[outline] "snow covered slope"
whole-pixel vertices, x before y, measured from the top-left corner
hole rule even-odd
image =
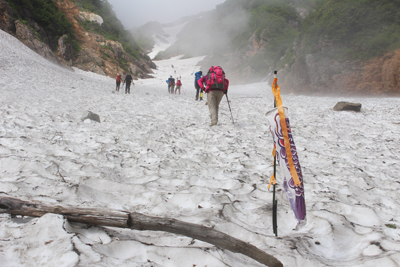
[[[151,59],[153,59],[160,51],[164,51],[165,50],[169,47],[174,44],[177,39],[177,36],[181,30],[182,30],[186,23],[185,22],[180,24],[168,26],[169,27],[163,26],[163,30],[165,34],[163,35],[156,34],[153,37],[155,41],[155,45],[153,48],[152,52],[148,54]]]
[[[0,195],[53,203],[141,212],[148,215],[167,217],[208,226],[250,243],[275,256],[286,266],[400,266],[400,206],[398,192],[400,188],[399,167],[400,98],[336,98],[283,95],[283,101],[288,110],[305,182],[308,223],[301,229],[294,232],[296,222],[289,206],[281,192],[281,181],[278,173],[278,239],[273,235],[271,202],[273,193],[266,189],[272,172],[272,140],[264,114],[274,107],[270,86],[265,83],[231,87],[229,97],[235,124],[231,123],[231,116],[225,98],[220,105],[220,126],[209,127],[208,109],[204,102],[195,102],[191,73],[196,70],[197,59],[159,61],[155,79],[135,81],[130,94],[114,93],[115,79],[77,70],[70,71],[48,62],[27,48],[12,36],[0,31]],[[60,215],[48,214],[40,218],[14,218],[7,214],[0,214],[0,261],[2,266],[235,266],[262,266],[257,262],[242,255],[218,249],[209,244],[169,233],[92,227],[69,223]],[[184,94],[168,95],[165,80],[175,69],[184,79]],[[340,100],[363,103],[362,113],[332,111],[333,106]],[[87,109],[99,115],[102,123],[80,120]]]

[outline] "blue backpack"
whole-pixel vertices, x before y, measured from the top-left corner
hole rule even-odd
[[[195,73],[195,78],[194,83],[196,88],[196,84],[198,87],[197,82],[202,76],[202,71],[199,71]]]
[[[202,71],[199,71],[195,73],[195,82],[197,82],[202,76]]]

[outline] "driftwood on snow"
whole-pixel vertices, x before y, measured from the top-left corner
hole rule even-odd
[[[39,217],[47,213],[51,213],[63,215],[70,221],[88,224],[95,226],[104,226],[135,229],[135,230],[141,230],[163,231],[186,236],[203,241],[224,249],[237,253],[243,254],[265,265],[270,266],[279,267],[284,265],[273,256],[268,254],[252,245],[221,232],[205,226],[185,222],[173,219],[149,216],[139,213],[123,211],[87,208],[81,208],[69,206],[50,205],[35,201],[26,201],[9,197],[0,196],[0,213],[8,213],[14,215],[21,215],[26,216]]]

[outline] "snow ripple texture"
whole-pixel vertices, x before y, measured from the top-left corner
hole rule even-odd
[[[272,193],[266,189],[272,172],[272,154],[273,144],[265,113],[274,107],[270,86],[266,83],[231,87],[229,94],[235,125],[231,121],[231,115],[225,98],[221,103],[219,126],[209,127],[208,107],[202,102],[194,102],[193,72],[199,59],[174,59],[156,62],[158,66],[154,79],[136,81],[129,95],[114,92],[115,79],[77,70],[68,70],[50,63],[24,46],[12,36],[0,31],[0,191],[2,195],[62,204],[133,211],[155,216],[167,217],[208,226],[250,243],[275,256],[287,266],[400,266],[400,207],[398,193],[400,188],[399,167],[400,98],[355,98],[282,95],[284,103],[288,109],[305,183],[308,223],[298,231],[293,230],[296,222],[282,191],[278,172],[278,224],[279,238],[275,238],[272,229]],[[48,214],[40,218],[15,218],[3,213],[0,217],[0,262],[5,266],[260,266],[257,262],[242,255],[220,250],[207,243],[167,233],[91,227],[69,223],[60,215]],[[171,73],[171,63],[185,82],[181,95],[168,95],[165,80]],[[363,103],[362,113],[336,112],[331,108],[341,100]],[[101,123],[79,120],[87,110],[100,115]]]

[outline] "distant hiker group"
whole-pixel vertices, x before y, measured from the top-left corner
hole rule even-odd
[[[210,115],[211,121],[211,126],[217,125],[218,119],[219,105],[224,95],[227,95],[229,84],[229,80],[225,78],[225,73],[220,66],[211,66],[206,75],[203,76],[202,71],[198,71],[193,75],[195,75],[194,82],[194,86],[196,91],[195,98],[196,101],[202,101],[204,91],[207,95],[207,104],[209,108]],[[177,94],[177,92],[181,93],[182,82],[181,81],[181,77],[176,78],[176,82],[172,75],[166,80],[168,87],[168,94]],[[229,106],[229,100],[228,103]]]
[[[124,85],[125,83],[125,94],[130,94],[130,87],[132,83],[134,85],[132,76],[129,74],[127,74],[124,79],[123,84]],[[119,92],[121,82],[122,78],[121,74],[118,74],[116,80],[116,91]]]
[[[181,88],[182,86],[181,77],[178,78],[177,76],[176,80],[177,80],[175,84],[175,78],[171,77],[173,76],[171,74],[170,78],[167,79],[166,82],[168,86],[168,93],[172,94],[176,94],[179,90],[179,94],[181,94]]]
[[[211,66],[208,71],[204,77],[202,71],[195,72],[194,85],[196,91],[195,98],[196,101],[202,101],[204,91],[207,95],[207,104],[209,108],[210,115],[211,121],[211,126],[217,125],[218,121],[219,105],[224,95],[226,95],[228,101],[229,109],[230,109],[229,101],[227,95],[229,84],[229,80],[225,77],[225,73],[220,66]],[[168,94],[174,94],[181,93],[182,84],[181,77],[177,77],[176,79],[171,75],[166,81],[168,88]],[[125,85],[125,94],[130,94],[130,87],[133,83],[133,79],[131,75],[127,74],[123,81],[123,85]],[[116,91],[119,92],[120,86],[122,80],[122,76],[118,73],[116,80]],[[233,122],[233,116],[232,119]]]

